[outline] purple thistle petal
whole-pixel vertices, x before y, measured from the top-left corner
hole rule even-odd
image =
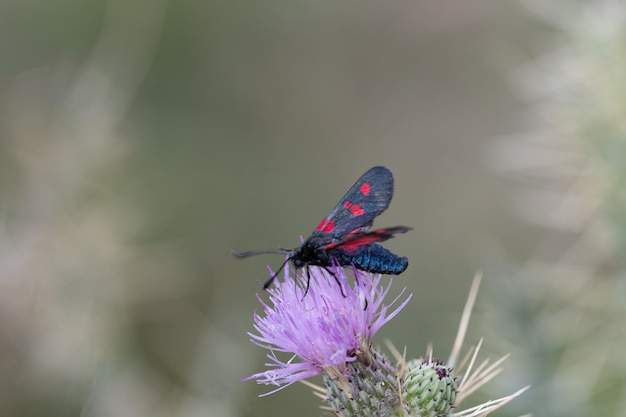
[[[249,333],[251,342],[270,351],[266,365],[270,369],[250,376],[241,380],[255,380],[260,384],[280,386],[275,392],[299,380],[322,374],[325,368],[332,367],[344,372],[346,363],[355,361],[363,339],[369,342],[377,331],[403,308],[410,299],[410,295],[389,313],[388,308],[400,299],[405,290],[389,305],[382,304],[391,287],[391,279],[386,287],[379,286],[382,277],[354,269],[355,280],[351,286],[343,268],[335,267],[332,275],[322,268],[309,267],[310,280],[307,292],[308,275],[304,273],[291,277],[286,266],[283,281],[276,280],[276,286],[268,290],[270,300],[265,303],[257,293],[257,297],[263,308],[263,314],[254,313],[254,333]],[[286,361],[282,360],[276,356],[277,351],[293,355]]]

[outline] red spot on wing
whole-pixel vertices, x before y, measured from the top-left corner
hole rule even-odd
[[[368,235],[358,238],[357,238],[345,243],[344,245],[337,245],[340,247],[349,246],[354,245],[359,246],[371,243],[378,242],[382,240],[380,236],[368,234]]]
[[[316,231],[320,231],[324,233],[328,233],[332,231],[333,230],[335,226],[335,222],[332,220],[329,221],[325,219],[316,227]]]
[[[364,210],[358,205],[352,205],[350,208],[350,212],[355,216],[359,216],[365,214],[365,210]]]
[[[321,230],[325,233],[328,233],[332,231],[335,227],[335,222],[331,220],[332,221],[327,222],[323,229]]]
[[[381,240],[379,236],[373,235],[368,235],[360,238],[354,239],[342,244],[337,245],[336,247],[352,253],[357,252],[361,247],[371,243],[377,242]]]
[[[352,205],[351,201],[346,201],[343,206],[345,207],[343,208],[348,208]]]
[[[380,234],[372,233],[367,234],[367,235],[340,243],[334,242],[327,244],[323,249],[339,248],[343,249],[349,252],[355,252],[361,247],[368,244],[383,241],[387,239]],[[349,234],[345,236],[351,236]]]
[[[368,183],[366,182],[360,185],[359,190],[363,195],[367,195],[369,194],[371,190],[371,185]]]
[[[356,253],[358,250],[362,245],[353,243],[354,242],[351,242],[340,246],[343,251],[351,253]]]

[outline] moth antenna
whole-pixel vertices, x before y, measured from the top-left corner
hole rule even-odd
[[[289,261],[291,259],[287,258],[281,265],[277,271],[264,283],[263,288],[265,291],[271,285],[273,281],[277,276],[284,268]]]
[[[236,257],[245,257],[252,256],[260,254],[269,254],[267,253],[276,254],[288,254],[291,250],[280,248],[276,249],[268,249],[256,250],[242,251],[232,250],[231,248],[231,253]]]

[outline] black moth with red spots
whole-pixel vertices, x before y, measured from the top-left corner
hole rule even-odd
[[[287,262],[291,261],[296,268],[307,267],[311,265],[327,268],[333,265],[333,261],[342,266],[353,266],[358,269],[372,273],[393,274],[398,275],[407,269],[408,261],[406,257],[399,257],[377,243],[392,238],[395,234],[410,231],[411,227],[399,226],[368,231],[373,223],[373,219],[387,209],[392,198],[394,185],[392,172],[384,166],[377,166],[370,169],[361,176],[336,206],[315,229],[310,237],[300,246],[291,250],[285,249],[249,251],[243,252],[233,251],[234,256],[243,257],[264,253],[282,253],[288,256],[287,260],[263,286],[266,290]]]

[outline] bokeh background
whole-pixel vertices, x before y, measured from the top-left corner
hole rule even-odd
[[[626,294],[623,257],[626,252],[626,6],[622,1],[370,0],[313,1],[3,0],[0,4],[0,416],[316,416],[322,413],[308,387],[297,384],[269,397],[257,398],[269,388],[238,380],[263,369],[264,353],[248,341],[259,284],[282,259],[271,255],[241,261],[231,258],[230,249],[293,247],[310,232],[360,174],[373,165],[387,165],[396,175],[396,196],[377,226],[409,225],[415,229],[385,245],[410,259],[410,268],[393,282],[397,293],[405,286],[415,294],[412,303],[379,334],[417,358],[432,342],[436,357],[448,357],[473,274],[480,269],[485,275],[467,338],[468,347],[484,337],[483,358],[512,353],[501,374],[474,397],[475,403],[508,394],[530,383],[531,389],[495,415],[577,416],[623,415],[626,405]]]

